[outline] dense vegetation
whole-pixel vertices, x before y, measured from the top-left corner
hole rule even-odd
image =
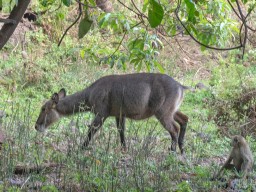
[[[256,39],[251,32],[242,61],[241,57],[243,50],[239,49],[223,52],[206,49],[193,41],[187,33],[179,34],[180,24],[174,14],[166,14],[173,11],[177,5],[168,1],[161,1],[161,8],[157,7],[164,10],[161,25],[170,28],[155,29],[154,23],[160,21],[153,21],[135,26],[142,20],[117,2],[113,3],[114,12],[105,13],[95,8],[84,9],[83,17],[92,21],[83,39],[77,39],[80,23],[71,28],[59,47],[59,39],[78,14],[75,2],[71,5],[65,0],[59,8],[60,1],[38,1],[30,5],[30,10],[39,13],[34,23],[24,19],[1,53],[0,68],[0,110],[5,112],[5,116],[0,113],[0,134],[5,133],[5,141],[0,152],[0,191],[146,191],[221,191],[231,187],[246,191],[256,191],[255,170],[246,181],[235,180],[235,171],[226,171],[221,181],[210,180],[227,157],[230,146],[230,135],[243,133],[256,158],[255,129],[255,116],[250,115],[256,110],[255,103],[256,68],[255,63],[256,53],[253,43]],[[206,86],[193,92],[187,91],[181,109],[190,118],[185,140],[186,157],[180,157],[179,153],[170,153],[170,136],[154,118],[143,121],[127,121],[127,152],[122,152],[114,119],[109,118],[95,138],[89,150],[83,151],[79,147],[84,141],[88,126],[94,116],[89,112],[65,118],[53,126],[44,134],[36,132],[34,125],[42,104],[46,99],[63,87],[71,94],[86,87],[95,80],[108,74],[134,73],[138,71],[167,73],[183,84],[193,87],[200,82]],[[239,21],[235,19],[231,9],[225,0],[212,1],[182,1],[180,11],[184,22],[187,17],[186,26],[198,40],[211,46],[231,47],[239,41]],[[151,1],[135,1],[144,15],[150,14]],[[244,10],[251,10],[256,1],[242,1],[245,5]],[[19,166],[28,169],[19,174],[13,174]],[[250,20],[256,19],[253,11],[250,15]],[[90,1],[90,5],[96,6],[95,1]],[[7,2],[4,11],[9,12]],[[45,14],[40,12],[47,9]],[[205,22],[211,18],[212,22]]]

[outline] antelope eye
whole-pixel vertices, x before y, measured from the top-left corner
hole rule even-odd
[[[41,111],[43,112],[47,109],[44,108],[42,108]]]

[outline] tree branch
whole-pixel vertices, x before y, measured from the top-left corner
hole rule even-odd
[[[181,0],[178,0],[178,4],[175,10],[175,14],[180,23],[192,39],[196,42],[202,46],[203,46],[210,49],[218,50],[222,51],[229,50],[237,49],[243,47],[243,46],[241,43],[239,46],[228,48],[223,48],[213,47],[205,44],[196,39],[192,34],[187,28],[181,20],[178,14],[180,8],[181,2]]]
[[[125,31],[121,41],[119,43],[116,49],[115,50],[109,57],[110,58],[118,51],[126,35],[127,31]]]
[[[131,8],[127,6],[122,2],[119,0],[117,0],[118,2],[126,8],[128,9],[137,15],[138,15],[140,14],[136,12]]]
[[[79,5],[79,14],[75,21],[66,29],[60,40],[58,44],[59,47],[61,43],[64,38],[69,30],[77,23],[80,18],[82,14],[82,7],[81,3],[77,4]]]
[[[229,1],[231,0],[227,0],[229,4],[233,11],[242,22],[242,19],[235,9],[231,2]],[[247,26],[249,30],[254,31],[252,32],[256,32],[256,29],[251,28],[253,27]],[[252,11],[251,9],[250,12],[247,14],[246,19],[247,17]],[[255,8],[255,5],[254,6]]]
[[[19,0],[18,3],[18,5],[15,5],[10,14],[8,18],[10,20],[12,20],[16,22],[9,23],[5,23],[1,29],[0,32],[0,50],[2,49],[9,39],[15,30],[18,24],[22,18],[31,0]]]
[[[231,0],[227,0],[234,13],[235,13],[240,20],[241,20],[241,17],[240,16],[235,9],[230,1]]]
[[[116,49],[115,50],[108,58],[112,57],[119,49],[127,33],[127,31],[125,31],[123,36]],[[131,27],[131,29],[141,24],[142,22],[142,21],[138,23]]]
[[[149,18],[145,15],[138,9],[133,0],[131,0],[132,3],[135,8],[138,12],[139,13],[138,16],[142,18],[140,19],[144,18],[148,18],[147,19]]]

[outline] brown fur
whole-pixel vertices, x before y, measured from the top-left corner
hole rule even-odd
[[[136,73],[138,74],[116,75],[112,75],[103,77],[97,80],[87,88],[74,94],[66,96],[66,91],[62,88],[59,93],[54,93],[51,99],[44,104],[41,112],[36,123],[36,129],[42,131],[60,118],[60,117],[84,111],[91,111],[96,115],[89,129],[87,139],[83,146],[86,147],[95,133],[102,125],[106,118],[113,115],[116,119],[116,122],[120,135],[122,147],[126,147],[124,135],[125,125],[125,118],[140,120],[148,118],[154,115],[159,120],[163,126],[170,134],[172,138],[171,150],[175,151],[177,141],[182,154],[183,152],[183,141],[188,120],[188,117],[179,111],[177,111],[183,99],[183,91],[188,87],[183,86],[172,78],[166,75],[150,73]],[[180,126],[180,134],[179,129],[175,122],[177,121]]]
[[[243,178],[247,178],[246,177],[248,173],[252,168],[253,164],[253,156],[251,151],[250,150],[249,146],[244,138],[245,137],[243,137],[239,135],[235,135],[232,139],[232,143],[231,144],[233,148],[228,158],[216,176],[216,179],[226,167],[226,169],[230,169],[234,168],[238,171],[241,171],[243,174]],[[233,164],[231,164],[231,161],[233,161]]]

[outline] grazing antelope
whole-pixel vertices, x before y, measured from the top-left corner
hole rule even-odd
[[[189,88],[182,85],[169,76],[168,75],[151,73],[135,73],[137,74],[115,75],[106,76],[97,80],[88,87],[83,90],[67,96],[65,89],[61,89],[58,93],[54,93],[51,98],[43,105],[35,126],[36,130],[43,131],[53,123],[62,117],[85,111],[90,111],[94,113],[95,117],[89,128],[87,137],[83,147],[87,147],[94,134],[97,132],[108,117],[112,116],[116,118],[116,122],[120,137],[122,147],[126,147],[124,132],[125,130],[125,119],[128,118],[136,120],[140,120],[148,118],[154,115],[162,125],[170,134],[172,139],[171,150],[176,152],[176,144],[178,143],[181,153],[183,153],[183,141],[188,121],[188,117],[179,111],[178,110],[183,98],[184,90]],[[180,125],[180,130],[176,123],[176,122]]]

